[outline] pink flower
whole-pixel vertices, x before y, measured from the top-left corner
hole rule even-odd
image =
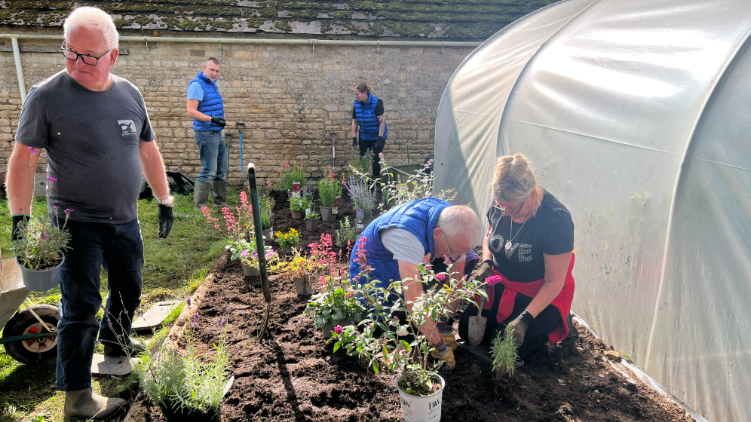
[[[53,183],[57,181],[57,179],[58,178],[54,177],[51,176],[47,178],[48,182]]]
[[[494,286],[494,285],[499,283],[502,281],[502,277],[497,275],[493,275],[495,276],[488,277],[485,281],[489,286]]]
[[[43,234],[39,237],[43,240],[45,240],[50,236],[47,234]]]
[[[384,154],[382,153],[383,152],[379,153],[379,158],[383,159],[384,158]]]
[[[338,335],[342,333],[343,329],[342,326],[339,325],[334,328],[334,332]]]
[[[429,165],[427,166],[433,165],[434,161],[434,159],[430,159],[427,164]]]
[[[38,151],[34,148],[33,147],[29,147],[28,149],[32,155],[36,155]]]
[[[436,279],[441,282],[444,282],[446,279],[446,274],[442,273],[440,273],[436,275]]]
[[[248,252],[247,250],[243,250],[241,253],[241,256],[246,257],[248,256]]]
[[[74,211],[71,209],[65,209],[64,212],[65,214],[69,214]]]

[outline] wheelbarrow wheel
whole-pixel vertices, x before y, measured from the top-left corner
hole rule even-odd
[[[57,357],[57,335],[7,343],[4,346],[7,353],[16,360],[27,365],[35,365]],[[23,335],[38,333],[47,331],[39,321],[26,308],[15,314],[7,323],[3,332],[3,339]],[[32,307],[35,313],[48,325],[56,326],[60,318],[58,307],[47,305],[37,305]]]

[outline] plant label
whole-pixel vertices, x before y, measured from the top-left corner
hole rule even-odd
[[[306,208],[305,213],[305,218],[308,219],[309,217],[309,213],[310,215],[311,210],[310,208]]]
[[[337,196],[334,201],[332,208],[332,214],[338,214],[338,205],[340,201],[341,197],[342,196]]]
[[[300,196],[300,182],[293,182],[292,189],[293,196]]]

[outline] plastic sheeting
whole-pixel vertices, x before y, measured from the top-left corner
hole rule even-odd
[[[576,227],[577,283],[574,311],[588,321],[606,341],[625,354],[690,407],[711,421],[751,421],[751,275],[751,40],[751,1],[745,0],[568,0],[546,7],[510,25],[483,44],[456,71],[444,93],[437,115],[435,153],[436,189],[458,188],[457,203],[469,203],[483,216],[491,202],[489,189],[496,157],[522,152],[531,160],[543,187],[558,197],[572,213]]]

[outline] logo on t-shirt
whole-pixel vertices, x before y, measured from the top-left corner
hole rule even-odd
[[[128,136],[137,135],[137,132],[136,127],[133,121],[131,120],[118,120],[118,124],[119,124],[122,131],[122,135],[123,137]]]

